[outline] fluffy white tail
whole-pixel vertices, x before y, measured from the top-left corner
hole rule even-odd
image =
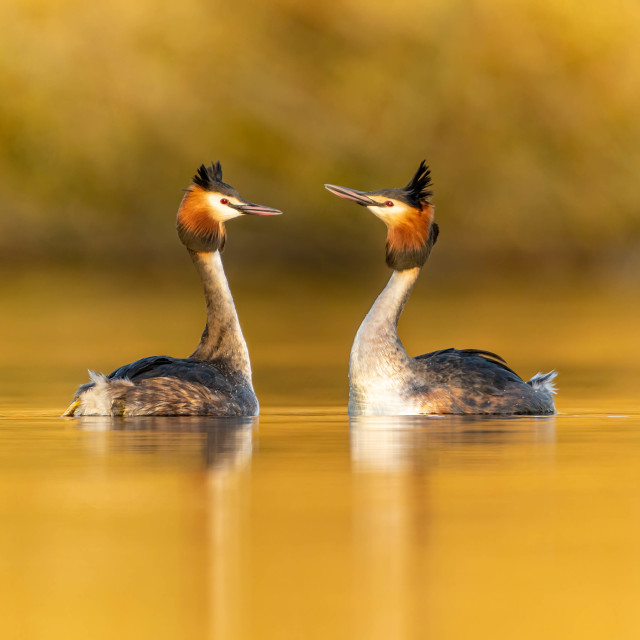
[[[550,372],[545,374],[538,373],[531,378],[527,383],[536,391],[546,392],[554,395],[557,391],[554,380],[558,374],[555,370]]]

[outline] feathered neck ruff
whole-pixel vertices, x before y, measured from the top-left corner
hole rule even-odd
[[[423,266],[429,256],[431,250],[437,239],[439,232],[439,226],[433,221],[434,213],[433,205],[424,203],[420,208],[412,209],[410,213],[388,225],[388,231],[386,243],[386,263],[391,268],[398,271]]]
[[[224,223],[214,220],[209,213],[210,206],[207,200],[207,191],[198,185],[194,185],[185,193],[178,212],[177,221],[177,229],[180,240],[188,249],[198,252],[212,252],[217,250],[222,251],[226,241],[226,232]]]

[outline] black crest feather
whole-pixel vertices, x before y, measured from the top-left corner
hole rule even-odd
[[[415,174],[403,190],[408,200],[415,205],[422,203],[430,203],[430,197],[434,194],[430,188],[432,184],[429,167],[426,164],[425,160],[423,160]]]
[[[217,189],[222,182],[222,170],[220,162],[213,163],[207,168],[203,163],[199,168],[193,178],[193,183],[203,188],[203,189],[212,191]]]

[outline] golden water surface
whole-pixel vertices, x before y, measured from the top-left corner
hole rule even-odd
[[[451,346],[482,347],[502,353],[524,377],[555,366],[560,372],[557,417],[486,419],[442,417],[351,420],[346,415],[346,360],[352,335],[377,289],[374,283],[355,293],[282,291],[275,297],[247,289],[235,296],[252,355],[262,413],[259,419],[242,421],[189,418],[58,418],[89,367],[105,371],[148,354],[188,354],[203,322],[198,288],[162,282],[162,296],[105,280],[85,282],[54,276],[4,283],[0,383],[0,638],[20,639],[433,638],[640,638],[640,418],[636,300],[625,294],[583,292],[531,299],[524,291],[488,295],[415,292],[400,330],[411,353]]]

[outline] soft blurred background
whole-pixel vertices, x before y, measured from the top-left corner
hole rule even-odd
[[[6,0],[0,3],[0,484],[0,637],[23,640],[237,638],[383,638],[640,638],[640,495],[640,339],[640,2],[573,0],[231,0],[109,0]],[[357,327],[386,280],[383,225],[365,210],[326,193],[325,181],[365,190],[405,185],[423,158],[432,166],[440,238],[401,319],[400,334],[411,355],[451,346],[483,348],[499,353],[524,377],[556,368],[559,417],[477,420],[435,418],[349,423],[346,414],[348,352]],[[232,220],[224,260],[252,361],[262,416],[236,428],[210,420],[59,419],[88,368],[106,372],[143,356],[191,354],[205,325],[201,285],[174,228],[182,191],[200,163],[219,160],[229,181],[249,200],[285,210],[283,217]]]
[[[188,354],[196,344],[204,318],[199,283],[175,232],[174,218],[183,190],[199,163],[222,160],[226,179],[249,199],[285,210],[281,219],[233,221],[225,262],[254,361],[258,385],[287,393],[271,399],[289,403],[294,387],[297,402],[344,402],[347,352],[356,327],[388,275],[383,258],[384,227],[364,210],[334,198],[321,187],[327,181],[366,190],[405,184],[424,157],[432,167],[440,240],[409,305],[402,329],[410,353],[455,345],[498,349],[527,377],[539,368],[563,368],[565,385],[588,366],[595,371],[606,362],[624,374],[639,353],[633,342],[638,315],[635,301],[640,281],[640,118],[640,8],[636,2],[582,3],[573,0],[381,2],[359,0],[236,2],[114,0],[106,5],[67,0],[16,0],[0,5],[0,19],[6,27],[0,43],[0,289],[4,302],[1,322],[5,396],[44,390],[69,372],[64,401],[88,366],[105,371],[149,353]],[[316,363],[302,378],[294,369]],[[64,404],[56,388],[53,405]]]

